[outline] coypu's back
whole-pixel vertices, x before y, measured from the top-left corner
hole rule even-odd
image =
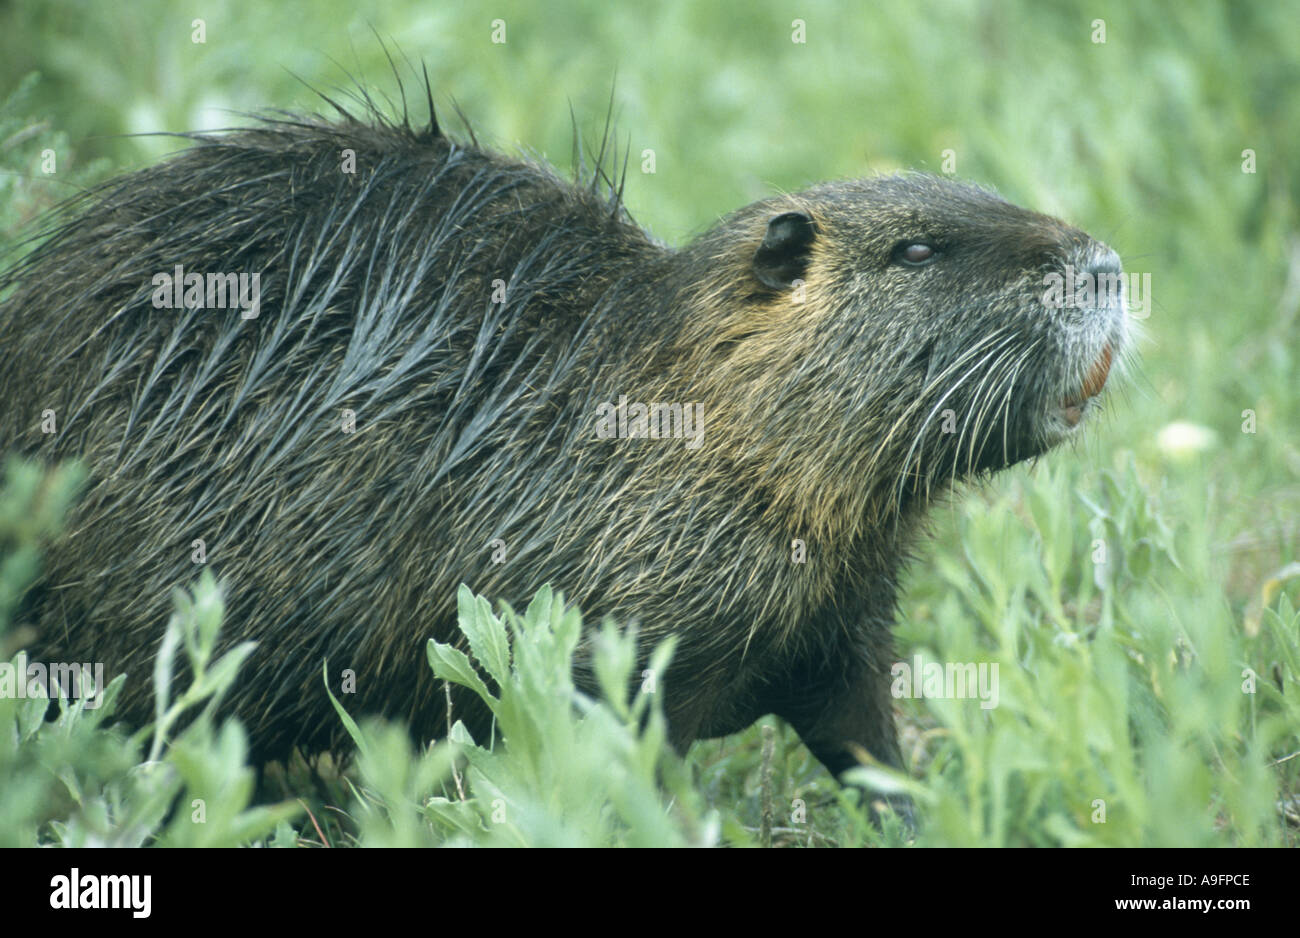
[[[125,715],[149,718],[148,666],[168,617],[171,589],[194,581],[193,541],[227,586],[226,642],[259,642],[229,702],[262,756],[330,745],[344,736],[320,681],[320,661],[358,675],[350,710],[402,716],[426,739],[442,729],[444,714],[421,647],[429,636],[454,642],[456,586],[519,604],[550,582],[595,621],[639,622],[646,646],[669,633],[680,638],[664,699],[675,742],[736,731],[768,711],[783,715],[833,771],[854,764],[854,745],[897,765],[887,682],[897,574],[932,489],[1034,455],[1075,431],[1125,340],[1121,308],[1051,309],[1042,302],[1042,272],[1067,266],[1118,271],[1115,255],[1071,227],[943,178],[908,176],[831,183],[741,208],[680,252],[653,243],[596,187],[565,182],[547,169],[393,124],[299,120],[200,139],[196,148],[91,192],[43,245],[5,275],[0,340],[7,353],[0,432],[5,451],[88,463],[90,486],[26,607],[44,658],[104,661],[107,672],[130,671]],[[259,273],[258,318],[243,319],[238,308],[157,308],[175,269],[199,274]],[[625,401],[664,403],[659,414],[696,416],[690,441],[627,432]],[[458,716],[481,735],[483,713],[457,701]],[[578,685],[594,686],[586,660],[579,660]],[[41,433],[41,414],[51,410],[58,432]]]
[[[446,621],[455,596],[423,585],[472,579],[494,530],[447,527],[446,502],[478,494],[457,508],[467,517],[509,503],[513,486],[582,422],[554,426],[551,416],[574,406],[571,370],[599,367],[597,307],[621,320],[640,300],[610,285],[626,262],[651,270],[664,252],[625,219],[618,201],[560,179],[544,167],[507,160],[429,133],[381,123],[303,121],[196,138],[198,145],[155,166],[112,181],[71,204],[48,240],[5,276],[0,341],[6,357],[0,392],[27,405],[0,414],[0,438],[7,453],[87,460],[91,483],[31,602],[44,656],[106,661],[109,672],[130,671],[126,713],[144,717],[150,658],[168,614],[171,590],[196,576],[191,543],[201,537],[212,565],[229,584],[228,638],[255,638],[261,647],[239,699],[260,750],[282,751],[284,739],[319,742],[326,729],[302,710],[309,688],[287,676],[324,657],[357,666],[403,658],[407,673],[385,688],[377,679],[357,696],[417,714],[426,693],[416,623]],[[155,276],[177,268],[199,274],[260,272],[259,316],[244,320],[239,309],[154,308]],[[538,482],[520,486],[517,512],[537,513]],[[58,432],[43,434],[31,406],[53,411]],[[356,434],[340,432],[345,407],[358,413]],[[345,150],[355,154],[356,173],[343,172]],[[413,628],[410,642],[395,640],[395,628]]]

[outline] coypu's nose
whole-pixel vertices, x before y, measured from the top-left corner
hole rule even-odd
[[[1117,253],[1105,245],[1094,243],[1078,251],[1074,264],[1074,277],[1079,288],[1086,283],[1089,291],[1081,295],[1078,305],[1100,310],[1116,307],[1123,303],[1123,291],[1122,264]]]
[[[1122,265],[1119,257],[1113,249],[1103,247],[1099,251],[1093,250],[1080,268],[1083,273],[1088,273],[1095,277],[1099,275],[1117,275],[1122,273]]]

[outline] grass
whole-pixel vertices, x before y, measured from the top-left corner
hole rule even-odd
[[[908,574],[897,631],[900,658],[998,663],[1000,704],[990,711],[952,700],[900,700],[900,724],[925,822],[918,843],[954,845],[1295,845],[1300,828],[1300,400],[1295,383],[1300,315],[1300,81],[1298,4],[944,3],[932,5],[799,3],[808,42],[793,43],[790,9],[777,3],[628,5],[496,3],[490,14],[471,4],[343,3],[305,23],[285,10],[232,2],[205,4],[207,43],[191,43],[192,15],[155,0],[112,11],[92,3],[17,1],[0,10],[0,97],[21,88],[0,115],[0,238],[10,246],[34,213],[85,182],[153,161],[176,140],[109,135],[239,123],[220,108],[317,107],[295,74],[324,90],[349,82],[342,68],[391,93],[391,72],[374,32],[428,65],[446,126],[453,95],[486,143],[509,151],[522,145],[567,168],[571,152],[570,105],[587,140],[598,138],[612,86],[620,143],[631,151],[627,196],[633,214],[659,238],[681,244],[723,212],[776,190],[902,166],[939,171],[950,155],[958,176],[992,185],[1013,201],[1061,216],[1108,241],[1154,288],[1139,372],[1126,377],[1083,442],[958,494],[934,512],[932,543]],[[168,788],[147,792],[126,785],[147,753],[102,744],[103,726],[86,724],[84,746],[58,749],[37,728],[9,754],[25,782],[0,794],[0,817],[15,817],[15,842],[64,842],[116,832],[128,817],[140,842],[192,842],[155,805],[195,787],[228,793],[223,823],[244,842],[477,843],[899,843],[898,830],[878,833],[778,720],[766,760],[762,725],[728,739],[698,743],[680,763],[610,706],[584,730],[553,710],[549,725],[515,729],[522,745],[482,756],[462,738],[458,787],[448,751],[415,752],[401,733],[369,724],[359,727],[393,776],[365,761],[307,800],[311,813],[247,817],[238,729],[192,723],[160,756],[176,766]],[[47,531],[4,534],[5,566],[27,577]],[[591,768],[608,745],[637,783],[622,794]],[[565,738],[576,748],[573,772],[535,762],[535,746]],[[557,627],[552,617],[500,611],[500,629]],[[58,157],[54,177],[39,172],[46,149]],[[506,22],[506,43],[490,42],[496,17]]]

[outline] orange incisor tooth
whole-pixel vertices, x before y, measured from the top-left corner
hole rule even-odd
[[[1090,398],[1100,393],[1108,376],[1112,360],[1111,346],[1107,343],[1103,348],[1102,352],[1088,373],[1082,390],[1085,398]]]

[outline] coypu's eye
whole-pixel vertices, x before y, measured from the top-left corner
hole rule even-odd
[[[893,257],[896,262],[911,266],[924,266],[937,258],[938,252],[932,244],[922,241],[902,241],[897,244],[893,251]]]

